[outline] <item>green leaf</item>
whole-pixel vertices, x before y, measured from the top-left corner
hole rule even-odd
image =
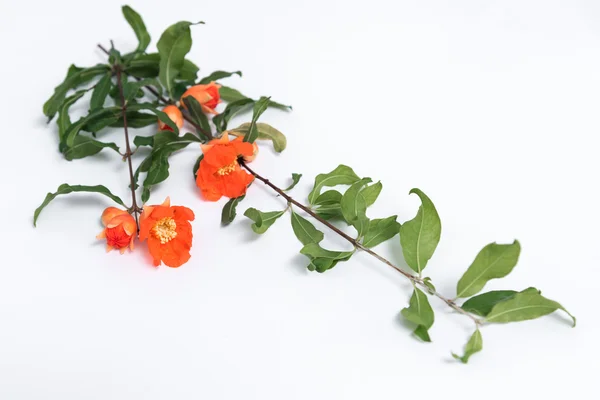
[[[313,190],[309,193],[308,198],[310,204],[315,204],[316,200],[319,196],[323,187],[331,187],[339,185],[352,185],[361,179],[359,178],[350,167],[344,165],[340,165],[329,173],[316,175]]]
[[[195,163],[193,168],[194,180],[198,179],[197,178],[197,173],[199,169],[200,165],[201,162],[205,155],[201,154],[200,155]]]
[[[366,202],[363,196],[360,195],[362,188],[366,185],[371,182],[371,178],[365,178],[353,184],[348,189],[343,195],[340,202],[342,213],[346,221],[351,224],[358,218],[366,213]]]
[[[76,185],[63,184],[58,187],[56,192],[47,194],[46,197],[40,206],[35,210],[34,214],[33,223],[35,227],[38,218],[42,210],[53,200],[59,195],[68,194],[74,192],[88,192],[99,193],[104,195],[110,198],[118,204],[124,207],[126,207],[122,200],[118,197],[111,193],[105,186],[99,185],[94,186]]]
[[[291,217],[291,222],[293,230],[296,236],[304,246],[310,243],[318,243],[322,241],[324,237],[323,233],[315,228],[313,224],[293,211],[292,208]]]
[[[256,124],[258,119],[262,114],[268,107],[270,97],[262,97],[253,105],[253,114],[251,122],[248,129],[248,134],[244,135],[244,142],[254,143],[258,136],[258,130]]]
[[[367,204],[364,198],[360,193],[363,187],[367,184],[371,182],[371,178],[365,178],[353,184],[348,189],[343,195],[340,204],[342,214],[346,222],[354,227],[357,231],[358,238],[362,237],[366,232],[370,222],[366,215]]]
[[[250,219],[255,222],[251,226],[252,230],[257,234],[261,234],[267,231],[270,226],[273,225],[276,220],[285,213],[285,210],[281,211],[262,212],[254,208],[250,208],[245,211],[244,215]]]
[[[335,190],[329,190],[319,195],[314,204],[315,208],[315,212],[321,217],[325,219],[339,218],[339,219],[343,218],[341,207],[340,203],[342,198],[342,194]]]
[[[214,81],[215,81],[235,75],[242,77],[242,75],[241,71],[228,72],[224,71],[216,71],[203,78],[199,81],[199,84],[208,84]]]
[[[155,104],[147,103],[141,103],[137,104],[132,104],[127,107],[127,111],[135,111],[146,110],[150,111],[156,115],[160,121],[164,123],[171,128],[173,132],[177,135],[179,134],[179,129],[175,123],[171,120],[167,114],[160,110],[156,108]]]
[[[185,59],[183,63],[181,70],[180,68],[179,79],[184,81],[193,82],[197,79],[197,74],[199,70],[199,67],[195,65],[191,60]]]
[[[282,152],[286,148],[287,142],[286,136],[278,130],[274,128],[270,125],[265,123],[256,123],[256,127],[258,132],[257,140],[271,140],[273,144],[274,150],[277,152]],[[246,136],[249,132],[251,123],[245,123],[234,129],[229,131],[232,135],[237,136]]]
[[[155,78],[159,76],[160,55],[157,53],[151,53],[149,54],[137,55],[136,58],[132,59],[125,68],[125,72],[129,75],[139,78]],[[182,68],[180,69],[179,78],[186,81],[195,81],[196,79],[199,68],[192,62],[185,58]]]
[[[387,218],[371,220],[367,231],[362,242],[364,247],[371,248],[392,238],[399,233],[400,225],[396,220],[397,216],[394,215]]]
[[[173,88],[175,80],[179,75],[183,66],[186,54],[190,51],[192,44],[191,32],[190,27],[192,23],[186,21],[182,21],[172,25],[163,32],[157,44],[157,48],[160,56],[159,71],[159,78],[166,89],[171,99],[173,95]]]
[[[527,290],[516,294],[511,298],[500,302],[495,305],[486,317],[487,322],[501,323],[516,322],[534,319],[550,314],[559,309],[567,313],[573,319],[573,328],[576,324],[576,318],[567,311],[562,305],[555,301],[545,298],[538,292],[534,290]]]
[[[252,108],[255,100],[248,98],[245,98],[229,103],[223,111],[219,115],[214,116],[212,120],[218,132],[222,132],[227,129],[227,125],[231,118],[238,114],[246,111]]]
[[[302,176],[302,174],[294,173],[292,173],[292,181],[291,185],[287,187],[284,191],[289,191],[295,187],[299,182]]]
[[[160,83],[157,79],[153,78],[147,78],[147,79],[128,81],[123,85],[123,92],[125,104],[128,104],[131,100],[135,99],[137,94],[143,87],[148,86],[153,86],[158,93],[162,95],[162,87]]]
[[[89,156],[97,154],[105,148],[109,148],[120,154],[119,149],[115,143],[106,143],[95,140],[86,136],[77,136],[73,145],[73,146],[67,148],[64,152],[64,157],[69,161],[76,159],[80,159]]]
[[[144,146],[148,146],[152,147],[154,144],[154,137],[152,136],[147,137],[145,136],[135,136],[133,140],[134,145],[138,147]]]
[[[382,189],[382,182],[378,182],[374,184],[366,187],[361,191],[361,194],[364,199],[366,203],[367,208],[368,207],[374,204],[378,197]]]
[[[223,225],[227,225],[231,223],[235,219],[236,215],[236,208],[239,203],[244,199],[245,195],[239,197],[230,199],[223,208],[222,213],[221,221]]]
[[[140,128],[155,124],[157,123],[157,116],[155,115],[143,113],[135,111],[128,111],[126,114],[128,127],[133,128]],[[123,127],[124,125],[122,116],[117,119],[117,120],[109,124],[109,126],[114,127]]]
[[[512,244],[502,244],[490,243],[481,250],[457,284],[457,297],[468,297],[478,293],[485,285],[490,280],[504,277],[510,273],[516,265],[519,257],[521,248],[519,242],[515,240]]]
[[[202,110],[200,103],[192,96],[186,96],[183,100],[193,122],[200,127],[197,133],[206,141],[210,140],[212,136],[211,128],[207,117]]]
[[[46,102],[43,107],[44,114],[51,120],[54,116],[63,102],[69,90],[77,87],[91,80],[98,75],[102,74],[110,70],[109,65],[99,64],[89,68],[81,68],[71,65],[68,72],[67,76],[63,82],[55,88],[53,95]]]
[[[333,251],[327,250],[323,248],[317,243],[307,243],[300,251],[300,253],[307,256],[311,258],[322,258],[341,261],[344,261],[350,258],[354,253],[354,251]]]
[[[429,336],[428,331],[434,323],[434,313],[429,303],[427,296],[422,291],[415,287],[409,303],[409,307],[402,309],[401,314],[407,320],[417,325],[417,327],[413,333],[422,340],[429,343],[431,340]]]
[[[219,89],[219,94],[222,100],[227,102],[230,103],[241,100],[248,99],[250,99],[235,89],[225,86],[221,85]]]
[[[103,107],[104,103],[112,85],[112,72],[109,71],[98,81],[93,90],[92,95],[90,101],[90,111]]]
[[[454,353],[451,354],[455,359],[459,360],[464,364],[468,363],[469,358],[474,354],[482,350],[482,344],[483,346],[482,337],[480,332],[478,328],[473,334],[467,343],[465,347],[464,355],[461,357]]]
[[[465,311],[484,317],[487,316],[495,305],[500,302],[511,298],[519,292],[511,290],[500,290],[498,291],[491,291],[473,297],[466,301],[461,307]]]
[[[410,191],[410,194],[415,193],[420,197],[422,203],[415,218],[404,223],[400,229],[400,242],[402,247],[403,255],[409,267],[415,271],[420,275],[422,271],[426,266],[428,261],[432,256],[439,242],[441,234],[441,222],[435,207],[429,198],[420,190],[415,188]]]
[[[144,187],[142,191],[142,197],[141,195],[142,203],[146,204],[145,203],[149,200],[150,196],[150,188],[148,187]]]
[[[57,122],[59,134],[59,138],[63,136],[66,131],[71,124],[69,112],[70,107],[84,95],[88,90],[80,90],[75,93],[64,100],[60,107],[58,111],[59,116],[58,117]]]
[[[165,142],[160,142],[161,136],[157,135],[154,136],[154,148],[150,156],[151,160],[144,183],[144,187],[149,187],[157,184],[167,179],[169,175],[169,164],[168,159],[172,154],[174,152],[182,149],[193,143],[198,143],[199,139],[195,135],[188,133],[181,137],[178,136],[172,132],[171,131],[162,132],[162,134],[169,137]]]
[[[64,134],[61,138],[61,143],[66,143],[66,147],[73,147],[75,140],[79,133],[85,126],[87,127],[101,121],[106,122],[114,121],[118,116],[121,111],[121,107],[110,107],[108,108],[103,108],[92,111],[87,115],[81,118],[76,122],[70,125],[64,133]],[[101,127],[107,126],[105,125]]]
[[[333,268],[338,262],[337,260],[326,258],[315,258],[310,260],[309,264],[307,266],[308,271],[316,271],[322,273],[328,270]]]
[[[423,278],[423,284],[429,289],[430,293],[431,294],[435,294],[433,293],[437,290],[436,289],[434,285],[431,281],[431,279],[430,277],[427,277]]]
[[[136,51],[140,52],[144,52],[148,46],[151,40],[150,36],[142,19],[140,15],[129,6],[127,5],[122,7],[122,11],[125,18],[134,31],[139,43]]]

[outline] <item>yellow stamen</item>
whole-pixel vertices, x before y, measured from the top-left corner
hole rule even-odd
[[[177,236],[176,227],[176,223],[173,218],[169,217],[165,217],[158,221],[154,226],[151,231],[152,235],[156,238],[160,240],[161,244],[166,244]]]
[[[225,166],[217,170],[217,174],[221,176],[226,175],[228,175],[235,170],[238,164],[237,160],[235,160],[230,164]]]

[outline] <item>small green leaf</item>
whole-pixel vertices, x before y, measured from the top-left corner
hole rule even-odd
[[[167,138],[163,143],[161,135],[154,135],[154,148],[152,152],[149,156],[151,160],[144,183],[144,187],[149,187],[157,184],[167,179],[169,175],[169,164],[168,159],[172,154],[174,152],[182,149],[193,143],[198,143],[199,139],[195,135],[188,133],[181,137],[169,131],[160,132]]]
[[[194,97],[190,96],[186,96],[183,101],[191,117],[193,122],[200,127],[198,134],[206,141],[210,140],[212,136],[211,129],[207,116],[203,112],[200,104]]]
[[[256,126],[257,120],[268,107],[269,103],[270,97],[262,97],[253,105],[253,114],[252,119],[250,125],[248,129],[248,134],[244,136],[244,142],[253,143],[258,137],[258,130]]]
[[[127,111],[126,115],[127,117],[127,123],[128,127],[133,128],[140,128],[155,124],[157,123],[157,116],[155,115],[143,113],[135,111]],[[124,125],[123,118],[119,116],[116,121],[109,124],[110,127],[123,127]]]
[[[454,353],[451,354],[455,359],[459,360],[464,364],[468,363],[469,358],[474,354],[482,350],[483,346],[482,337],[480,332],[478,328],[473,334],[467,343],[465,347],[465,351],[462,357]]]
[[[59,116],[58,117],[57,122],[59,134],[59,138],[64,136],[64,134],[68,128],[71,124],[69,112],[70,107],[84,95],[88,90],[80,90],[75,93],[64,100],[60,107],[58,111]]]
[[[350,258],[354,253],[354,251],[333,251],[327,250],[323,248],[317,243],[308,243],[301,249],[300,253],[307,256],[311,258],[322,258],[341,261],[344,261]]]
[[[271,140],[273,144],[274,150],[277,152],[282,152],[286,148],[287,144],[287,140],[285,136],[280,131],[265,123],[256,123],[256,127],[258,132],[258,140]],[[234,129],[229,131],[229,133],[235,136],[246,136],[249,131],[251,123],[245,123]]]
[[[360,193],[362,188],[367,184],[371,182],[371,178],[363,178],[363,179],[351,185],[343,195],[340,204],[342,214],[346,222],[354,227],[357,231],[357,237],[360,238],[366,233],[370,222],[366,215],[367,204],[364,198]]]
[[[131,100],[135,99],[137,94],[141,88],[148,86],[154,87],[159,94],[162,95],[162,87],[160,83],[157,79],[153,78],[147,78],[147,79],[128,81],[123,85],[123,92],[125,104],[128,104]]]
[[[519,242],[515,240],[512,244],[502,244],[490,243],[481,250],[457,284],[457,297],[468,297],[478,293],[485,285],[490,280],[504,277],[510,273],[516,265],[519,257],[521,248]]]
[[[401,314],[407,320],[417,325],[416,329],[413,333],[422,340],[429,343],[431,340],[429,336],[428,331],[434,323],[434,313],[429,303],[427,296],[422,291],[415,287],[409,303],[409,307],[402,309]]]
[[[198,179],[197,178],[197,173],[199,169],[200,165],[201,162],[205,155],[201,154],[200,155],[195,163],[193,168],[194,180]]]
[[[197,74],[199,70],[199,67],[191,61],[187,59],[185,59],[179,73],[179,79],[190,82],[194,82],[197,78]]]
[[[254,100],[248,98],[244,98],[227,104],[226,108],[218,115],[214,116],[212,120],[218,132],[222,132],[227,129],[228,122],[236,115],[243,112],[250,110],[254,104]]]
[[[128,112],[140,111],[141,110],[146,110],[150,111],[156,115],[160,121],[164,123],[171,128],[173,132],[177,135],[179,134],[179,129],[175,123],[171,120],[167,114],[157,108],[155,104],[149,103],[140,103],[136,104],[132,104],[127,107]]]
[[[333,259],[327,258],[315,258],[310,260],[309,264],[307,266],[308,271],[316,271],[322,273],[328,270],[333,268],[339,261]]]
[[[329,190],[319,195],[314,204],[315,208],[315,212],[321,217],[325,219],[342,219],[343,217],[340,203],[342,198],[342,194],[335,190]]]
[[[289,191],[295,187],[299,182],[302,176],[302,174],[294,173],[292,173],[292,181],[291,185],[287,187],[284,191]]]
[[[34,214],[33,223],[35,227],[38,218],[42,210],[53,200],[59,195],[68,194],[74,192],[88,192],[99,193],[104,195],[110,198],[118,204],[124,207],[126,207],[122,200],[118,197],[111,193],[109,189],[102,185],[91,186],[62,184],[58,188],[56,192],[52,193],[48,193],[46,197],[40,206],[35,210]]]
[[[335,190],[328,190],[318,196],[314,203],[314,205],[321,205],[340,204],[342,198],[342,194],[339,192]]]
[[[222,100],[227,102],[230,103],[240,100],[248,99],[248,97],[244,95],[235,89],[225,86],[221,85],[219,89],[219,94]]]
[[[173,88],[175,80],[180,74],[183,67],[186,54],[190,51],[192,44],[191,32],[190,27],[192,23],[186,21],[182,21],[172,25],[165,30],[161,36],[157,44],[157,48],[160,55],[159,72],[159,79],[167,90],[168,95],[172,98],[173,94]]]
[[[154,143],[154,137],[152,136],[147,137],[145,136],[136,136],[133,140],[134,145],[138,147],[144,146],[148,146],[152,147]]]
[[[420,197],[422,203],[415,218],[404,223],[400,229],[400,242],[402,247],[403,255],[409,267],[415,271],[420,275],[422,271],[426,266],[428,261],[432,256],[439,242],[441,234],[441,222],[438,214],[431,200],[420,190],[415,188],[410,191],[410,194],[415,193]]]
[[[199,81],[199,84],[208,84],[214,81],[216,81],[225,78],[230,77],[233,75],[237,75],[241,77],[242,75],[241,71],[228,72],[224,71],[216,71],[203,78]]]
[[[515,322],[534,319],[550,314],[559,309],[567,313],[573,319],[573,328],[576,324],[576,318],[567,311],[562,305],[555,301],[546,298],[534,290],[528,290],[515,294],[512,298],[496,303],[485,319],[489,322],[502,323]]]
[[[277,219],[285,213],[285,210],[281,211],[262,212],[254,208],[250,208],[245,211],[244,215],[250,219],[255,222],[251,226],[252,230],[256,233],[261,234],[267,231],[270,226],[274,224]]]
[[[230,199],[223,208],[222,213],[221,221],[223,225],[227,225],[231,223],[235,219],[236,215],[236,208],[239,203],[244,199],[245,195],[239,197]]]
[[[371,220],[367,231],[363,239],[362,243],[366,248],[371,248],[392,238],[399,233],[400,225],[396,220],[397,216],[394,215],[387,218]]]
[[[109,71],[98,81],[93,90],[92,95],[90,101],[90,111],[103,107],[112,85],[112,72]]]
[[[351,224],[358,218],[366,213],[366,202],[363,196],[360,195],[362,188],[366,185],[371,182],[371,178],[364,178],[350,186],[346,192],[344,193],[340,202],[342,213],[346,221]]]
[[[149,200],[150,196],[150,188],[148,187],[144,187],[142,191],[142,197],[141,195],[142,203],[146,204],[145,203]]]
[[[64,152],[64,157],[69,161],[76,159],[80,159],[89,156],[97,154],[105,148],[109,148],[120,154],[119,149],[115,143],[106,143],[99,141],[93,139],[86,136],[77,136],[74,143],[72,147],[67,147]]]
[[[292,209],[291,216],[291,222],[293,230],[296,236],[304,246],[310,243],[318,243],[322,241],[324,237],[323,233],[315,228],[313,224],[307,220],[296,213]]]
[[[500,290],[498,291],[491,291],[473,297],[466,301],[461,307],[465,311],[484,317],[487,316],[494,306],[498,303],[511,298],[519,292],[511,290]]]
[[[362,188],[361,194],[364,199],[366,203],[366,206],[369,207],[374,204],[378,197],[382,189],[382,183],[380,182],[375,183],[375,184],[368,186],[363,189]]]
[[[430,277],[426,277],[424,278],[423,279],[423,283],[429,290],[430,294],[434,294],[436,290],[436,289],[433,283],[432,282]]]
[[[150,36],[142,19],[140,15],[129,6],[127,5],[122,7],[122,11],[125,18],[134,31],[139,43],[136,51],[140,52],[144,52],[148,46],[151,40]]]
[[[315,204],[316,200],[319,196],[323,187],[331,187],[339,185],[352,185],[361,179],[359,178],[350,167],[344,165],[340,165],[329,173],[316,175],[313,190],[309,193],[308,198],[310,204]]]
[[[100,64],[89,68],[81,68],[71,65],[68,72],[67,76],[63,82],[55,88],[54,93],[46,102],[43,107],[44,114],[51,120],[54,116],[63,102],[69,90],[73,89],[91,80],[95,77],[109,71],[110,67],[107,65]]]
[[[128,63],[124,71],[129,75],[139,78],[154,78],[158,77],[159,73],[160,55],[157,53],[146,54],[138,55]],[[181,68],[178,78],[187,81],[195,81],[196,79],[199,68],[192,62],[187,59],[185,59]]]

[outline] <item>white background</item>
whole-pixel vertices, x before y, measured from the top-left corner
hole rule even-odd
[[[284,187],[293,171],[306,175],[293,194],[304,201],[315,175],[346,162],[361,175],[383,180],[384,190],[370,217],[398,214],[400,222],[414,217],[419,201],[407,191],[418,186],[432,198],[443,220],[442,240],[426,271],[442,292],[453,297],[457,280],[484,244],[519,239],[524,249],[518,266],[507,279],[492,281],[485,289],[523,289],[533,284],[580,318],[575,330],[561,314],[523,323],[483,328],[484,350],[465,367],[450,358],[450,351],[459,352],[473,330],[469,321],[432,298],[436,316],[431,345],[417,342],[398,315],[410,297],[410,285],[391,269],[362,253],[325,274],[309,273],[286,217],[261,237],[254,236],[244,216],[227,228],[219,227],[221,205],[201,201],[190,171],[200,151],[195,145],[171,158],[172,177],[153,192],[154,204],[170,194],[173,203],[191,207],[196,213],[192,260],[182,268],[152,267],[142,245],[131,255],[105,254],[103,244],[93,238],[101,229],[99,215],[109,200],[91,195],[62,196],[43,212],[34,230],[31,214],[47,193],[62,183],[106,185],[123,198],[128,198],[126,165],[111,151],[89,159],[66,162],[58,152],[55,124],[46,125],[41,106],[64,76],[69,64],[91,65],[105,60],[95,46],[111,39],[125,52],[135,47],[136,39],[120,13],[121,1],[1,1],[0,17],[2,141],[0,219],[0,399],[395,399],[416,396],[443,399],[570,396],[597,392],[598,348],[599,232],[598,147],[600,96],[600,3],[593,1],[301,1],[131,1],[145,20],[155,43],[163,29],[180,19],[207,21],[206,25],[193,27],[194,46],[190,56],[206,74],[216,69],[243,70],[244,76],[226,82],[251,96],[267,95],[294,106],[292,114],[270,109],[263,118],[288,135],[288,150],[277,156],[266,143],[253,167]],[[275,211],[284,203],[260,184],[253,185],[239,212],[251,206]],[[404,266],[397,238],[376,250]],[[327,246],[345,250],[348,245],[327,232]],[[122,133],[116,130],[109,138],[123,144]]]

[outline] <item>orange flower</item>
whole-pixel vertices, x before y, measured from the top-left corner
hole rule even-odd
[[[258,146],[256,142],[255,142],[251,145],[253,145],[253,154],[250,156],[244,156],[243,158],[245,162],[249,163],[255,160],[258,154],[259,150]]]
[[[181,206],[170,206],[170,200],[168,197],[162,205],[144,206],[140,221],[140,227],[139,238],[141,241],[148,240],[148,247],[153,259],[155,267],[160,265],[161,261],[169,267],[179,267],[190,259],[190,251],[192,243],[192,228],[189,222],[194,220],[194,213],[188,208]]]
[[[204,156],[199,165],[196,182],[201,191],[204,198],[210,201],[217,201],[223,196],[234,198],[244,195],[249,184],[254,180],[253,176],[242,169],[238,162],[238,157],[252,157],[254,153],[252,144],[243,141],[241,136],[230,142],[227,132],[219,139],[213,140],[206,145],[201,145]]]
[[[101,233],[96,236],[97,239],[106,239],[107,244],[106,248],[107,252],[115,249],[119,249],[122,255],[128,246],[133,250],[133,244],[135,235],[137,228],[135,220],[126,210],[122,210],[114,207],[107,207],[102,214],[102,222],[105,228]]]
[[[174,122],[180,130],[183,126],[184,122],[182,113],[177,106],[173,105],[167,105],[162,111],[166,113],[169,118]],[[158,125],[160,130],[165,130],[172,131],[174,130],[163,122],[159,120]]]
[[[220,101],[219,89],[221,85],[211,82],[212,83],[195,85],[186,90],[181,97],[181,104],[187,109],[183,100],[185,97],[190,96],[194,97],[200,104],[204,113],[217,114],[215,110]]]

